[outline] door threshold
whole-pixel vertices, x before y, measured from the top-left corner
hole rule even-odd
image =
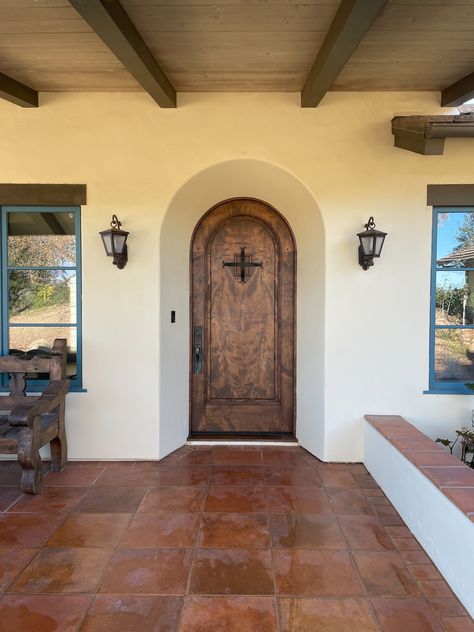
[[[283,446],[296,447],[299,445],[296,438],[288,435],[246,435],[244,434],[240,435],[236,433],[235,435],[221,435],[217,434],[199,435],[193,435],[189,436],[186,445],[250,445],[273,446]]]
[[[224,445],[235,446],[267,446],[290,447],[300,447],[297,441],[292,442],[284,441],[275,441],[271,440],[263,441],[248,441],[226,440],[188,440],[185,445],[190,446],[220,446]]]

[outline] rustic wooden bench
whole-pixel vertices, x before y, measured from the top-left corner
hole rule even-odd
[[[17,453],[19,462],[22,469],[21,488],[23,492],[33,494],[41,492],[43,487],[42,476],[42,461],[38,450],[49,442],[51,446],[51,467],[53,471],[60,471],[67,463],[67,444],[65,430],[65,397],[69,389],[69,382],[66,376],[67,343],[65,339],[56,339],[50,354],[32,354],[12,355],[0,357],[0,373],[9,373],[9,394],[0,397],[0,453],[13,454]],[[36,396],[27,396],[25,392],[28,374],[49,374],[49,382],[43,393]]]

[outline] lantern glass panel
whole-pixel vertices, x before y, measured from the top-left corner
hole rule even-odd
[[[114,254],[122,254],[123,252],[127,235],[114,233],[113,237],[114,245]]]
[[[108,256],[112,256],[114,254],[112,240],[112,236],[111,231],[108,231],[101,233],[102,238],[105,249]]]
[[[385,237],[385,234],[375,235],[375,241],[374,254],[375,258],[380,256],[384,241]]]
[[[367,235],[369,236],[362,236],[361,235],[360,240],[364,254],[364,255],[368,256],[372,256],[373,252],[374,244],[374,240],[372,235]]]

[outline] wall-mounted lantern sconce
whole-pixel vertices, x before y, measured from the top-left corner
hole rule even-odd
[[[365,270],[374,265],[374,258],[380,257],[385,238],[387,233],[375,229],[375,225],[374,218],[371,216],[365,226],[366,230],[358,234],[360,242],[358,254],[359,265]]]
[[[111,228],[100,232],[101,236],[107,256],[113,257],[113,264],[115,265],[120,269],[124,268],[128,260],[126,243],[129,233],[120,229],[121,223],[114,213],[110,226]]]

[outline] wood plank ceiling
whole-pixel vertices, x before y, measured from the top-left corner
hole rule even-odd
[[[177,91],[301,91],[340,5],[340,0],[209,0],[121,0],[122,5],[146,44]],[[474,0],[388,0],[369,30],[333,83],[331,90],[440,90],[472,73],[474,62]],[[106,45],[67,0],[0,0],[0,72],[38,91],[139,91],[143,89]]]

